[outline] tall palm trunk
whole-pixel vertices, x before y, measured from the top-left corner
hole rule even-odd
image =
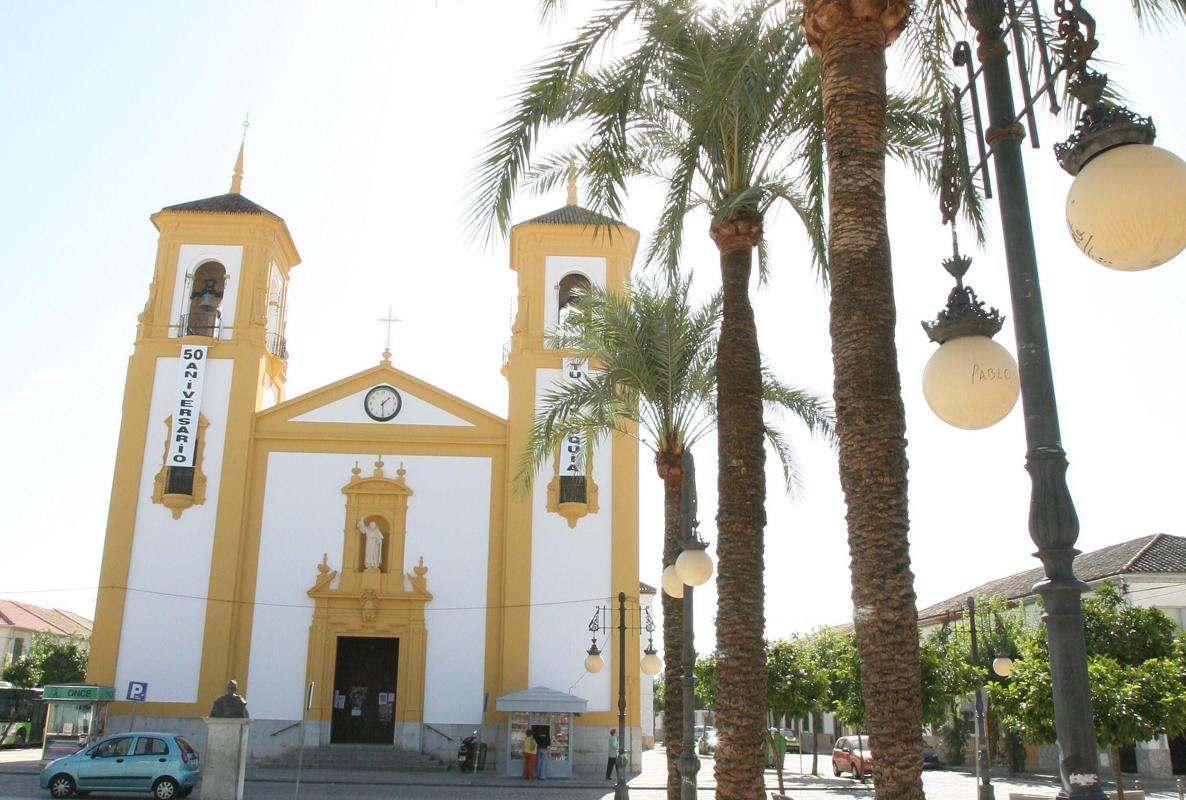
[[[680,800],[681,779],[678,766],[678,758],[682,752],[683,736],[683,638],[682,634],[683,602],[662,592],[664,668],[664,741],[667,764],[667,800]],[[656,458],[658,471],[664,482],[664,531],[663,562],[664,566],[674,563],[681,550],[681,529],[682,471],[679,455],[660,453]]]
[[[710,233],[719,250],[722,277],[723,311],[717,361],[718,399],[718,492],[717,537],[718,574],[716,714],[718,741],[715,769],[718,800],[750,800],[764,796],[762,733],[764,727],[765,683],[763,547],[765,484],[760,358],[754,317],[748,294],[754,248],[761,241],[761,215],[740,212],[723,221],[714,221]]]
[[[885,201],[886,48],[904,24],[908,8],[905,0],[808,0],[805,10],[805,25],[814,48],[820,55],[829,179],[830,223],[831,323],[840,477],[847,503],[855,629],[866,708],[866,726],[877,761],[875,784],[877,798],[908,800],[924,797],[921,780],[921,697],[918,652],[917,612],[909,559],[905,424],[895,346],[895,313]]]

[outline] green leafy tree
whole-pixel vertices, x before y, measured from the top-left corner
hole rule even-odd
[[[715,297],[699,308],[689,302],[690,281],[673,278],[668,286],[629,285],[623,293],[594,288],[579,298],[575,309],[548,341],[552,346],[581,356],[593,366],[587,379],[562,383],[544,394],[518,474],[520,485],[528,485],[540,466],[548,461],[565,438],[573,434],[589,435],[593,446],[604,436],[632,436],[653,452],[658,475],[664,481],[664,566],[673,563],[680,552],[684,454],[716,426],[716,343],[721,317],[721,301]],[[682,602],[663,593],[664,696],[665,729],[670,732],[683,730]],[[803,390],[782,383],[767,371],[762,371],[762,395],[771,418],[785,412],[799,419],[810,431],[831,437],[834,425],[827,402]],[[788,491],[798,486],[793,453],[784,435],[770,422],[763,430],[782,462]],[[683,740],[667,736],[669,794],[679,792],[678,758]]]
[[[720,743],[715,769],[719,796],[749,798],[763,792],[761,738],[763,728],[764,646],[763,544],[766,488],[761,360],[749,291],[756,248],[764,265],[763,228],[765,215],[777,203],[787,203],[806,223],[819,265],[824,265],[823,119],[817,69],[795,15],[774,0],[724,8],[683,0],[619,0],[587,22],[573,39],[533,67],[508,119],[495,132],[475,175],[469,219],[477,231],[507,233],[514,190],[526,180],[542,190],[558,183],[568,164],[578,164],[588,179],[593,205],[612,214],[619,214],[628,176],[657,178],[668,192],[646,259],[677,270],[687,214],[701,207],[711,215],[709,234],[719,253],[723,306],[717,365],[718,458],[717,573],[719,655],[717,714]],[[890,428],[889,435],[901,449],[902,505],[877,506],[872,513],[902,518],[893,553],[870,540],[880,571],[906,575],[907,603],[857,603],[891,612],[891,622],[914,628],[914,605],[906,554],[904,438]],[[891,139],[914,165],[924,158],[936,120],[924,107],[903,103]],[[537,138],[544,128],[571,122],[585,124],[590,140],[540,163],[539,173],[530,173]],[[596,68],[591,63],[614,33],[628,23],[637,29],[625,53]],[[881,350],[893,351],[893,324],[869,333]],[[885,315],[854,306],[850,328]],[[885,430],[879,421],[851,419],[849,429]],[[883,465],[871,465],[869,484],[880,484]],[[912,665],[898,681],[918,686]],[[881,360],[865,364],[880,371]]]
[[[87,649],[77,639],[62,639],[43,633],[34,633],[29,648],[25,655],[8,665],[3,671],[3,679],[21,687],[41,686],[51,684],[81,682],[85,677],[88,655]]]
[[[1105,584],[1083,602],[1088,671],[1098,746],[1109,750],[1119,797],[1123,798],[1123,777],[1120,770],[1119,747],[1165,734],[1174,735],[1186,728],[1186,641],[1172,620],[1158,609],[1133,606],[1110,584]],[[1019,642],[1021,654],[1008,681],[988,687],[1005,725],[1031,744],[1044,744],[1056,741],[1049,657],[1044,629],[1034,627]]]
[[[815,659],[815,652],[806,637],[795,636],[788,640],[777,640],[768,644],[766,660],[766,705],[775,715],[788,719],[797,719],[823,708],[829,689],[826,671],[820,669]]]
[[[710,710],[715,709],[717,684],[717,654],[715,653],[697,658],[694,668],[694,691],[697,708]]]

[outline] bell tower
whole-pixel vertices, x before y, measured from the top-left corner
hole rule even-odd
[[[224,600],[234,596],[249,465],[248,454],[256,412],[283,401],[287,356],[284,333],[286,294],[290,271],[300,259],[284,220],[241,194],[244,151],[240,146],[229,193],[165,207],[150,217],[159,234],[156,262],[128,367],[88,677],[102,684],[120,686],[131,680],[150,683],[144,713],[205,714],[230,677],[228,660],[234,631],[233,604]],[[170,619],[166,626],[150,620]]]
[[[632,437],[616,435],[595,443],[576,443],[537,473],[530,494],[510,487],[507,502],[508,559],[505,574],[504,643],[500,668],[502,694],[537,686],[566,687],[572,683],[573,666],[588,647],[585,620],[571,619],[573,598],[607,598],[622,590],[634,598],[638,593],[638,442]],[[510,266],[518,275],[517,308],[503,371],[508,381],[508,460],[516,469],[529,438],[540,397],[556,384],[590,368],[568,353],[548,347],[547,335],[558,326],[566,312],[589,286],[621,291],[628,280],[640,234],[623,223],[577,205],[575,177],[570,175],[567,205],[514,226],[510,235]],[[580,720],[583,725],[617,725],[610,706],[617,690],[615,669],[583,678],[581,693],[589,697],[588,713]],[[636,680],[630,687],[632,708],[638,705]],[[635,640],[628,658],[639,659]]]

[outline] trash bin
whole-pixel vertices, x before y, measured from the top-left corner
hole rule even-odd
[[[476,770],[482,770],[486,769],[487,753],[488,747],[487,743],[483,742],[478,745]]]
[[[763,746],[765,758],[765,764],[767,768],[774,768],[777,764],[780,768],[784,761],[785,754],[787,749],[787,743],[786,739],[778,729],[770,729],[770,735],[763,738]],[[771,751],[771,744],[772,740],[774,744],[774,752]]]

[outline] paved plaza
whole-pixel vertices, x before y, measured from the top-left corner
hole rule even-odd
[[[375,798],[442,800],[453,798],[511,800],[557,797],[561,800],[610,800],[613,796],[613,781],[602,781],[599,776],[582,775],[570,780],[526,781],[485,772],[473,775],[450,772],[352,772],[328,769],[304,770],[298,791],[295,769],[249,769],[245,795],[250,800],[345,798],[368,800]],[[828,756],[820,755],[819,776],[810,775],[810,755],[802,757],[802,773],[797,754],[787,755],[784,777],[787,795],[795,800],[872,800],[872,782],[862,784],[845,777],[832,777]],[[0,751],[0,797],[9,800],[43,799],[50,795],[38,788],[39,751],[27,749]],[[928,800],[976,800],[975,778],[964,770],[934,770],[924,772],[924,784]],[[629,779],[632,800],[666,800],[664,752],[661,748],[643,753],[643,771]],[[1003,772],[994,778],[997,800],[1007,800],[1011,791],[1054,798],[1058,785],[1052,776],[1021,774],[1010,780]],[[702,758],[699,797],[712,799],[714,786],[711,759]],[[1147,799],[1178,800],[1179,794],[1172,784],[1145,786]],[[766,784],[771,796],[777,792],[777,778],[773,770],[766,770]],[[95,793],[92,798],[133,796]]]

